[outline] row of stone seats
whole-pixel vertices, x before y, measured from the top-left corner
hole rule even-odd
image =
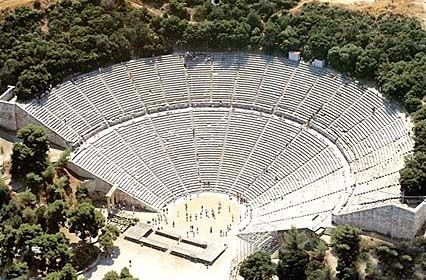
[[[34,117],[41,122],[48,128],[55,132],[61,131],[61,136],[67,139],[73,139],[72,142],[77,141],[79,133],[71,127],[67,126],[66,120],[62,119],[55,113],[49,109],[43,107],[42,103],[46,102],[47,97],[44,97],[40,100],[33,100],[27,108],[25,108],[26,112],[30,115]],[[45,122],[42,120],[49,120],[49,122]]]
[[[301,131],[297,123],[284,122],[272,115],[262,115],[239,109],[229,111],[223,108],[213,109],[196,108],[178,110],[143,117],[112,127],[89,141],[91,149],[81,148],[73,158],[74,162],[97,174],[106,161],[85,161],[86,157],[91,158],[93,149],[97,149],[107,158],[107,162],[113,163],[126,172],[126,176],[114,182],[121,186],[128,176],[142,182],[159,201],[152,201],[150,205],[160,205],[173,199],[174,195],[180,196],[196,191],[213,190],[242,195],[251,201],[255,205],[291,191],[298,191],[297,187],[308,185],[333,172],[342,168],[342,163],[318,136],[305,129]],[[279,143],[282,149],[288,149],[285,156],[277,157],[277,149],[270,149]],[[123,187],[126,191],[130,192],[135,190]],[[267,174],[262,166],[268,166]],[[299,150],[299,156],[294,156]]]
[[[142,103],[141,95],[136,94],[136,89],[134,85],[130,82],[131,80],[129,73],[126,68],[126,65],[122,63],[104,69],[100,69],[100,76],[109,90],[117,101],[125,114],[131,114],[140,115],[145,113],[145,109]]]
[[[99,149],[90,145],[87,145],[79,149],[79,153],[75,154],[74,161],[80,166],[88,170],[105,181],[111,184],[119,184],[121,190],[143,201],[149,205],[157,208],[162,206],[162,199],[153,194],[149,187],[139,180],[131,175],[128,170],[124,170],[119,164],[120,163],[113,162]]]
[[[270,224],[278,224],[282,223],[291,226],[290,221],[299,226],[299,219],[311,222],[313,225],[305,224],[305,227],[312,228],[315,223],[311,218],[317,215],[324,214],[330,215],[338,200],[339,201],[345,194],[345,188],[336,188],[339,183],[340,178],[338,177],[343,174],[336,173],[334,176],[330,176],[314,184],[309,185],[297,192],[293,192],[260,208],[256,214],[252,224],[255,225]],[[310,217],[310,221],[305,218]]]
[[[343,80],[331,76],[328,72],[314,69],[302,64],[297,64],[278,59],[272,59],[254,55],[240,55],[237,60],[234,56],[230,56],[229,60],[238,62],[236,68],[222,66],[222,71],[215,71],[216,64],[221,65],[221,60],[215,56],[213,64],[198,60],[192,63],[188,69],[183,66],[182,58],[175,56],[166,56],[129,62],[125,65],[118,65],[88,74],[74,80],[73,85],[65,95],[77,98],[78,103],[69,101],[70,106],[86,120],[90,127],[98,127],[100,122],[117,120],[126,115],[143,114],[145,110],[144,106],[149,109],[156,108],[170,104],[217,100],[212,87],[212,77],[219,78],[226,73],[234,71],[233,79],[217,80],[228,84],[226,89],[230,89],[222,102],[230,102],[231,97],[234,103],[258,105],[271,111],[275,106],[279,112],[293,113],[305,122],[316,114],[320,123],[328,127],[331,123],[336,129],[347,130],[368,116],[369,110],[364,109],[369,106],[373,108],[383,106],[383,100],[372,99],[370,94],[364,94],[362,89],[351,84],[340,87]],[[268,78],[281,76],[281,89],[275,95],[273,90],[265,91],[270,85]],[[271,102],[269,108],[256,100],[272,96],[275,103]],[[331,119],[328,123],[324,123],[325,118],[334,113],[340,114],[338,119]],[[79,133],[90,130],[86,127],[80,129],[73,124],[73,129]],[[333,106],[327,106],[327,100],[332,97]],[[345,107],[339,108],[346,100],[350,101]],[[52,108],[53,114],[60,113],[58,109]],[[269,74],[268,70],[274,67],[274,71]],[[59,116],[58,118],[67,120],[71,118],[66,118]],[[109,102],[104,101],[107,94]],[[225,59],[229,56],[221,54]],[[363,98],[357,100],[361,94]],[[225,65],[231,64],[224,61]],[[388,111],[390,106],[385,106]],[[346,112],[346,108],[351,109]]]
[[[304,127],[317,127],[332,136],[349,162],[356,181],[361,181],[373,174],[385,174],[378,165],[381,160],[404,155],[411,150],[411,140],[407,129],[397,110],[390,105],[379,95],[334,73],[276,57],[235,53],[215,53],[195,56],[172,55],[129,61],[77,77],[55,88],[41,100],[20,105],[38,120],[74,144],[104,129],[115,131],[137,163],[139,168],[126,165],[117,167],[115,154],[100,153],[119,171],[124,169],[126,185],[119,186],[135,194],[137,187],[131,184],[135,180],[152,194],[149,198],[151,205],[160,205],[176,196],[175,192],[183,194],[205,190],[221,191],[253,198],[253,205],[264,205],[284,192],[288,183],[299,187],[305,175],[315,181],[324,174],[330,174],[343,166],[342,160],[330,142],[305,131]],[[143,121],[133,123],[128,120],[144,115]],[[98,147],[94,144],[85,150],[88,154]],[[192,107],[192,110],[177,110],[178,107]],[[89,166],[98,173],[101,166]],[[396,162],[395,169],[401,168],[401,162]],[[248,110],[235,110],[245,105]],[[206,129],[203,124],[211,125],[211,129]],[[295,120],[299,125],[285,119]],[[169,114],[160,111],[171,110]],[[293,180],[296,175],[300,180]],[[214,106],[222,109],[208,108]]]

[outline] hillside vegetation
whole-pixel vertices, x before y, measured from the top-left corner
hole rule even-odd
[[[48,137],[43,128],[35,125],[29,125],[18,130],[17,135],[22,141],[14,144],[11,159],[11,173],[13,181],[21,183],[24,188],[21,192],[14,192],[0,177],[0,279],[29,279],[36,276],[51,280],[77,280],[76,270],[82,270],[95,260],[101,249],[107,258],[114,248],[114,241],[120,233],[114,225],[105,225],[104,215],[94,207],[87,195],[87,189],[80,185],[72,187],[72,178],[66,168],[69,157],[70,149],[65,150],[56,163],[52,163],[48,156],[49,143]],[[92,239],[97,238],[98,247],[94,246]]]

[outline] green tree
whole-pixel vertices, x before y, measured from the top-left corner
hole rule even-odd
[[[25,184],[28,189],[31,190],[32,193],[37,194],[38,194],[39,190],[42,185],[43,181],[43,178],[33,172],[29,172],[31,173],[26,174],[25,179]]]
[[[34,153],[37,157],[44,159],[49,149],[49,143],[48,136],[45,131],[43,127],[34,124],[30,124],[18,130],[17,135],[22,140],[24,145],[30,148]]]
[[[326,59],[327,57],[328,52],[331,47],[331,46],[335,44],[333,35],[329,36],[324,32],[316,32],[310,36],[305,47],[303,54],[303,56],[305,60],[321,59]]]
[[[289,51],[295,50],[299,50],[302,46],[302,42],[300,41],[299,36],[296,31],[294,27],[290,26],[287,26],[284,30],[279,33],[277,38],[279,46],[282,51],[286,53]]]
[[[47,205],[41,205],[35,209],[35,223],[39,224],[43,229],[45,232],[47,228],[46,213]]]
[[[114,247],[114,241],[119,237],[120,233],[119,229],[114,225],[106,225],[102,230],[98,240],[101,248],[105,252],[106,256],[110,256],[113,251]]]
[[[333,47],[329,50],[328,55],[328,59],[331,66],[336,69],[342,72],[352,74],[356,74],[356,67],[357,63],[361,56],[363,52],[362,48],[351,43],[341,47]]]
[[[47,280],[61,280],[62,278],[62,274],[60,272],[54,271],[49,273],[48,273],[44,279]]]
[[[303,279],[307,278],[306,272],[307,266],[309,262],[309,257],[308,253],[303,250],[299,249],[294,249],[292,250],[285,250],[284,252],[280,252],[280,259],[277,268],[277,275],[280,280]]]
[[[120,279],[131,280],[138,280],[138,278],[136,278],[130,274],[129,268],[125,267],[120,271]]]
[[[17,253],[17,249],[15,245],[15,239],[16,229],[9,225],[6,225],[1,229],[0,234],[0,268],[4,268],[8,266],[13,260],[15,256],[15,253]]]
[[[283,237],[284,241],[283,246],[279,253],[279,262],[277,268],[277,275],[280,280],[301,279],[307,279],[306,271],[309,261],[309,254],[305,251],[306,247],[309,242],[308,238],[304,232],[300,232],[293,226]]]
[[[254,10],[250,10],[250,11],[247,16],[246,20],[247,22],[251,27],[253,29],[257,27],[258,28],[261,30],[263,29],[263,26],[262,21],[260,17]]]
[[[42,229],[40,225],[35,225],[24,223],[25,224],[21,224],[19,228],[15,231],[15,244],[17,249],[23,251],[27,249],[26,246],[30,240],[31,240],[39,236],[43,233]]]
[[[62,192],[66,192],[71,191],[71,188],[69,180],[70,179],[66,176],[61,176],[55,183],[47,186],[46,190],[47,200],[48,202],[52,202],[56,200],[61,200],[62,198]]]
[[[332,275],[331,270],[325,263],[325,256],[328,249],[327,243],[321,239],[317,238],[319,239],[315,239],[315,243],[311,252],[310,253],[311,258],[306,270],[307,278],[309,280],[330,280],[333,278]]]
[[[49,184],[53,183],[53,180],[55,176],[55,170],[52,164],[50,162],[48,165],[42,173],[43,174],[41,174],[44,180],[45,184]],[[58,173],[58,177],[60,174],[61,173]]]
[[[342,267],[338,265],[339,272],[338,275],[338,279],[345,280],[359,280],[361,279],[356,267]]]
[[[27,207],[21,210],[22,217],[22,221],[25,223],[27,223],[31,224],[35,223],[36,217],[36,210],[32,208]]]
[[[10,194],[10,190],[2,178],[0,178],[0,208],[9,203],[9,202],[11,198]]]
[[[17,280],[23,280],[28,279],[29,275],[29,268],[27,263],[25,262],[19,261],[17,262],[12,262],[10,266],[6,268],[4,275],[6,279]]]
[[[70,155],[72,151],[72,148],[68,146],[61,154],[61,155],[55,164],[55,168],[57,172],[62,172],[68,163],[70,158]]]
[[[38,66],[33,66],[28,69],[23,71],[20,75],[17,82],[16,87],[15,93],[17,97],[21,100],[27,100],[33,98],[34,96],[40,98],[46,91],[49,87],[52,78],[50,73],[47,70],[44,65],[36,65]]]
[[[88,199],[89,191],[86,186],[79,185],[75,194],[77,201],[81,202]]]
[[[160,21],[161,27],[159,30],[166,40],[170,43],[175,42],[182,39],[188,24],[186,20],[183,20],[175,16],[171,16],[166,18],[165,18]]]
[[[358,279],[358,274],[356,270],[356,265],[360,252],[361,230],[346,224],[344,225],[340,225],[332,230],[332,235],[331,240],[332,246],[338,258],[337,275],[338,279]]]
[[[371,79],[376,77],[376,75],[378,64],[378,56],[379,56],[376,51],[376,49],[367,49],[363,51],[363,52],[359,57],[356,63],[356,68],[355,73],[357,77]]]
[[[312,258],[314,259],[322,262],[324,260],[325,256],[326,253],[329,248],[326,242],[321,239],[319,239],[312,253]]]
[[[59,226],[64,224],[66,220],[66,207],[65,203],[61,200],[55,200],[54,202],[48,205],[45,214],[45,218],[47,226],[47,232],[50,233],[54,233],[59,231]]]
[[[415,150],[417,151],[421,150],[424,152],[426,152],[426,119],[424,120],[423,120],[416,122],[414,129],[415,139]]]
[[[257,10],[264,20],[265,20],[271,16],[276,10],[277,6],[275,2],[271,1],[264,0],[260,0],[254,5],[253,6],[254,9]]]
[[[382,275],[390,279],[414,279],[415,266],[414,255],[410,254],[405,246],[397,247],[390,247],[383,245],[377,247],[375,251],[379,259],[379,267]]]
[[[424,147],[425,147],[424,140],[422,140],[420,136],[415,138],[416,144],[415,151],[413,155],[407,156],[405,160],[405,167],[400,170],[400,179],[401,189],[406,196],[422,196],[426,194],[426,167],[424,163],[426,159],[426,153]],[[422,134],[418,130],[416,133]]]
[[[246,280],[267,280],[272,279],[272,277],[275,272],[275,265],[271,262],[271,258],[266,252],[260,251],[247,257],[242,263],[240,267],[239,274]]]
[[[406,196],[413,195],[424,195],[426,188],[422,187],[426,184],[426,175],[424,171],[420,168],[416,161],[412,159],[408,159],[409,165],[400,170],[400,180],[401,188],[404,192]]]
[[[0,67],[0,77],[1,85],[7,85],[16,84],[19,74],[22,70],[23,65],[19,61],[15,59],[10,57],[11,58],[7,58],[2,64],[2,67]]]
[[[414,123],[416,123],[422,120],[426,119],[426,106],[422,106],[421,108],[412,114],[412,119]]]
[[[422,103],[421,99],[413,96],[409,94],[407,94],[404,98],[404,106],[409,113],[411,113],[415,112],[421,108],[422,107]]]
[[[314,259],[309,262],[307,269],[307,280],[331,280],[332,276],[331,269],[319,261]]]
[[[420,73],[426,71],[426,65],[425,67],[426,60],[425,56],[418,56],[414,61],[400,61],[389,63],[383,63],[378,67],[377,76],[377,82],[382,93],[393,98],[397,101],[402,102],[404,98],[408,93],[413,97],[422,98],[424,94],[423,95],[421,88],[426,87],[426,81]]]
[[[17,131],[17,136],[22,139],[23,143],[18,143],[14,145],[11,160],[12,165],[11,172],[14,179],[23,179],[25,175],[31,172],[37,174],[41,174],[45,170],[48,165],[48,160],[47,153],[49,149],[49,142],[48,137],[43,128],[36,125],[30,124]]]
[[[113,271],[110,271],[106,273],[102,279],[103,280],[119,280],[120,278],[117,272]]]
[[[181,0],[170,0],[169,5],[169,10],[170,14],[171,14],[180,18],[180,19],[184,19],[189,20],[190,16],[190,15],[187,10],[187,3]]]
[[[61,233],[51,234],[44,233],[39,235],[27,242],[30,249],[25,255],[24,259],[34,264],[36,268],[41,270],[50,272],[59,270],[67,264],[70,260],[72,256],[72,253],[65,239]]]
[[[102,279],[103,280],[137,280],[139,279],[131,275],[127,267],[124,267],[118,275],[118,273],[114,271],[110,271],[106,273]]]
[[[77,280],[77,273],[75,269],[70,265],[72,264],[67,264],[58,272],[52,272],[46,275],[45,280]]]
[[[37,202],[37,197],[28,189],[24,191],[17,194],[16,199],[16,200],[18,203],[22,208],[29,207],[33,208],[36,206]]]
[[[104,225],[104,218],[101,213],[97,210],[95,208],[91,203],[87,202],[82,202],[77,205],[76,209],[72,210],[69,214],[69,219],[68,221],[70,232],[75,233],[84,241],[89,237],[94,238],[98,236],[100,230]]]
[[[12,151],[11,162],[11,170],[12,178],[15,179],[24,179],[26,174],[30,172],[32,168],[33,163],[30,162],[34,156],[33,151],[28,147],[20,143],[15,143]]]
[[[16,199],[11,199],[8,204],[3,205],[3,206],[0,210],[0,221],[5,225],[11,226],[17,229],[22,222],[21,214],[22,214],[16,202]]]

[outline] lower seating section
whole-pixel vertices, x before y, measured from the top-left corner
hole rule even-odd
[[[342,181],[346,177],[342,169],[317,180],[305,184],[303,183],[295,190],[290,189],[287,193],[277,194],[276,198],[258,208],[256,212],[256,217],[247,231],[256,231],[256,229],[266,228],[269,230],[288,229],[292,226],[301,226],[312,229],[315,228],[317,216],[324,214],[329,216],[329,221],[331,221],[330,213],[339,202],[344,195],[346,190]]]
[[[107,158],[109,162],[127,175],[114,181],[127,192],[144,201],[147,194],[132,186],[124,187],[124,181],[134,179],[150,190],[160,201],[150,201],[151,205],[162,205],[178,196],[210,190],[242,196],[250,200],[253,205],[259,205],[282,195],[297,191],[327,175],[343,168],[343,163],[327,143],[311,130],[301,128],[300,124],[278,118],[273,115],[262,115],[241,109],[228,110],[223,108],[212,109],[197,108],[193,109],[183,109],[146,116],[135,119],[106,130],[88,141],[87,145],[79,149],[72,158],[74,162],[95,173],[99,172],[107,161],[85,160],[94,157],[93,149]],[[106,174],[110,179],[112,174]]]
[[[252,232],[264,225],[277,228],[287,228],[294,224],[314,227],[319,218],[326,221],[336,205],[359,208],[370,203],[372,199],[383,200],[399,197],[398,172],[403,166],[402,158],[412,150],[412,141],[404,116],[378,93],[326,69],[317,69],[303,63],[297,63],[276,57],[243,53],[190,54],[186,53],[134,60],[98,70],[72,79],[58,86],[40,100],[19,104],[27,112],[75,146],[72,161],[112,184],[118,184],[121,190],[155,208],[159,208],[179,197],[198,192],[211,191],[226,193],[244,198],[254,212]]]

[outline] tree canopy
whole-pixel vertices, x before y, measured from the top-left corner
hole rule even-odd
[[[413,80],[404,78],[422,74],[406,64],[425,52],[426,32],[421,29],[420,23],[413,18],[383,13],[378,16],[312,3],[305,4],[297,13],[288,11],[299,1],[292,0],[252,1],[222,0],[220,5],[214,6],[208,1],[190,0],[171,0],[164,15],[154,15],[145,8],[133,9],[123,1],[82,0],[74,1],[63,0],[51,4],[45,9],[20,8],[4,17],[0,25],[0,48],[4,50],[0,55],[0,90],[5,89],[8,84],[17,85],[16,92],[19,99],[29,99],[40,96],[52,86],[60,82],[66,75],[88,71],[103,66],[137,57],[168,53],[174,48],[211,49],[245,49],[286,54],[290,50],[300,50],[305,60],[328,58],[330,65],[338,70],[363,78],[377,79],[386,94],[391,88],[387,83],[395,82],[394,73],[401,74],[397,95],[401,100],[410,90],[413,97],[417,91],[411,87]],[[155,7],[166,2],[150,0]],[[406,101],[414,108],[413,99]],[[194,12],[190,22],[189,9]],[[46,28],[42,28],[42,22],[47,23]]]
[[[41,175],[48,165],[47,153],[49,149],[49,143],[48,136],[42,126],[30,124],[18,130],[17,135],[23,142],[14,144],[13,151],[11,158],[12,167],[11,168],[11,174],[16,179],[24,179],[28,173],[32,173],[29,184],[35,180],[42,180],[36,175]]]
[[[309,232],[293,227],[283,234],[282,245],[279,251],[279,260],[277,265],[271,262],[271,256],[265,252],[261,251],[254,253],[246,258],[242,263],[239,271],[241,276],[245,279],[271,279],[273,273],[281,280],[305,279],[312,280],[333,280],[332,272],[325,262],[325,254],[328,249],[328,245],[316,235]]]
[[[240,267],[239,273],[241,277],[242,277],[246,280],[270,280],[275,273],[275,266],[271,261],[271,257],[266,252],[259,251],[247,257],[242,263]]]
[[[331,237],[332,246],[338,258],[337,273],[338,279],[359,279],[358,272],[356,268],[357,261],[360,254],[360,250],[361,230],[346,224],[344,225],[340,225],[332,230],[332,239]]]
[[[98,250],[91,244],[84,243],[84,250],[78,250],[81,246],[70,246],[68,239],[61,232],[61,228],[69,227],[84,238],[97,236],[104,223],[102,214],[93,207],[84,195],[86,191],[76,188],[80,195],[75,194],[75,199],[69,199],[72,194],[68,173],[64,170],[68,152],[64,153],[63,159],[55,167],[50,163],[47,153],[49,146],[48,138],[43,129],[34,125],[30,125],[19,130],[17,134],[23,141],[14,146],[20,149],[29,151],[25,160],[21,160],[22,152],[17,156],[15,148],[11,159],[16,172],[14,178],[22,179],[25,188],[13,194],[10,187],[0,178],[0,277],[6,277],[6,279],[27,279],[40,274],[51,280],[77,280],[75,268],[83,269],[97,256]],[[119,233],[115,227],[108,225],[102,231],[106,237],[106,247],[111,248]],[[74,253],[79,254],[77,258],[79,262],[75,261]],[[86,200],[79,204],[83,195]],[[73,210],[69,212],[70,204]],[[86,222],[88,227],[83,229]]]
[[[103,251],[105,252],[106,256],[110,256],[114,249],[114,242],[118,237],[120,235],[120,231],[117,226],[109,224],[108,223],[101,231],[101,233],[98,240],[99,240],[99,244]]]
[[[70,211],[68,220],[70,232],[76,233],[82,240],[86,240],[89,237],[94,238],[98,236],[100,230],[104,225],[104,218],[102,214],[97,210],[95,208],[91,203],[87,202],[79,203],[76,209]]]
[[[280,259],[277,268],[277,275],[280,280],[301,279],[306,279],[307,276],[306,273],[307,266],[309,262],[309,255],[305,249],[308,242],[308,238],[304,232],[299,232],[296,228],[292,227],[286,234],[285,232],[283,239],[284,239],[283,246],[280,251],[279,257]]]
[[[115,271],[110,271],[106,273],[102,279],[103,280],[137,280],[139,279],[131,275],[128,268],[126,267],[124,267],[120,272],[120,274],[119,274]]]
[[[11,193],[9,188],[8,187],[5,183],[3,179],[0,176],[0,208],[4,205],[9,203],[9,202],[11,198],[10,193]]]

